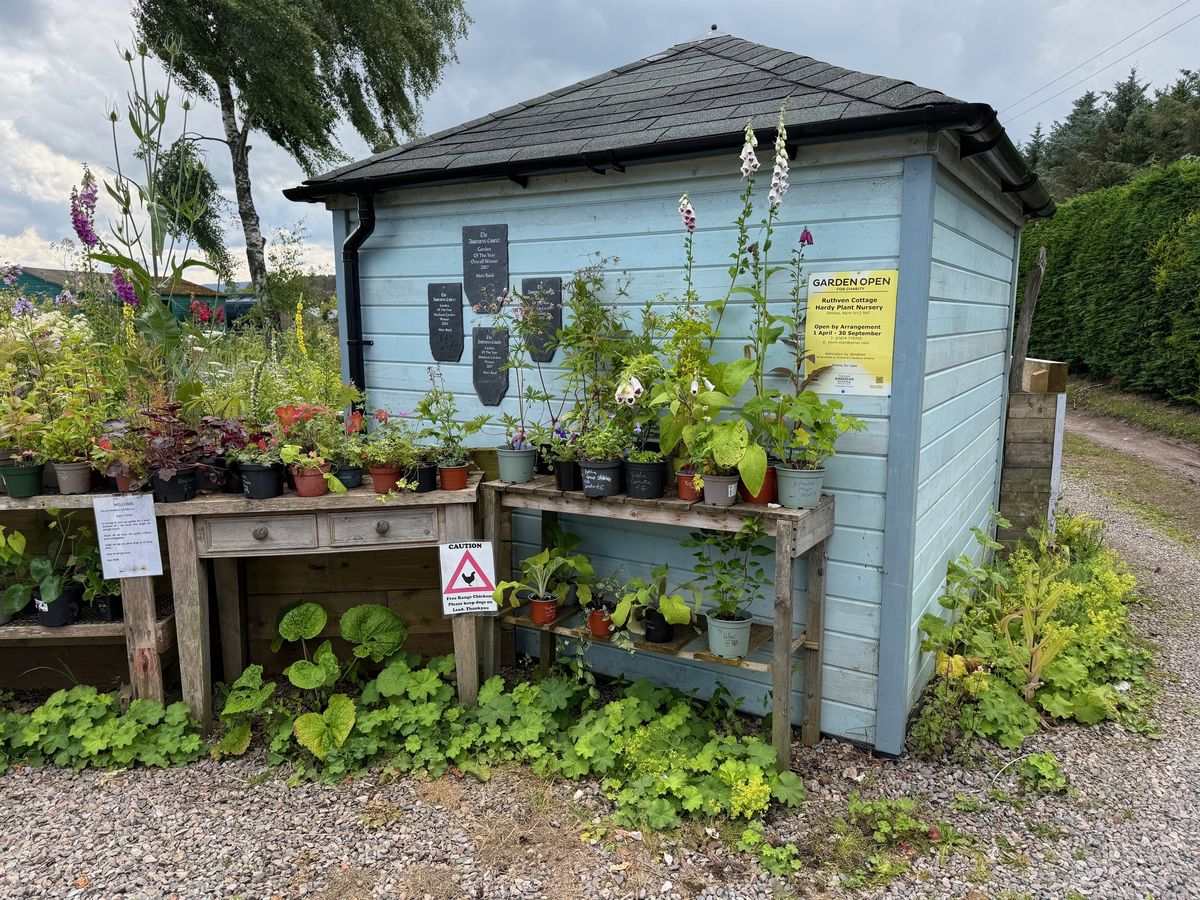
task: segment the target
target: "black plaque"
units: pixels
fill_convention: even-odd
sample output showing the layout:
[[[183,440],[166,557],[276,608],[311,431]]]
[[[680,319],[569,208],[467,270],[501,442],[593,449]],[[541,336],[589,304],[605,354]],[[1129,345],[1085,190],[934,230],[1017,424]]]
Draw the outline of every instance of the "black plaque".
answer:
[[[509,371],[506,365],[508,360],[509,334],[507,329],[477,326],[473,328],[473,352],[472,356],[473,374],[473,384],[480,401],[486,406],[498,406],[506,395],[509,385]]]
[[[464,346],[464,324],[462,294],[462,286],[458,283],[429,283],[428,288],[428,323],[430,347],[434,361],[455,362],[460,361]]]
[[[532,359],[540,363],[547,363],[553,359],[556,349],[555,338],[562,325],[562,279],[559,277],[523,278],[521,292],[526,301],[537,310],[540,327],[538,331],[527,335],[526,343]]]
[[[463,226],[463,262],[464,288],[468,304],[482,313],[494,312],[496,306],[496,299],[504,295],[509,287],[508,226],[504,224]]]

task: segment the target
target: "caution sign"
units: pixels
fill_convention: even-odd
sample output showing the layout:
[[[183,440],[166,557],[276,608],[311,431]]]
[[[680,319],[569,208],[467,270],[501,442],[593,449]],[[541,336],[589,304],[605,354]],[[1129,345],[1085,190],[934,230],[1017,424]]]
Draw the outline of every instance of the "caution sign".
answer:
[[[481,613],[496,613],[497,607],[493,597],[496,583],[492,542],[457,542],[439,545],[440,567],[442,579],[443,611],[445,615]]]
[[[891,396],[892,368],[898,280],[898,270],[869,270],[837,272],[815,272],[810,274],[806,319],[805,350],[811,356],[805,371],[824,370],[811,387],[819,393]]]

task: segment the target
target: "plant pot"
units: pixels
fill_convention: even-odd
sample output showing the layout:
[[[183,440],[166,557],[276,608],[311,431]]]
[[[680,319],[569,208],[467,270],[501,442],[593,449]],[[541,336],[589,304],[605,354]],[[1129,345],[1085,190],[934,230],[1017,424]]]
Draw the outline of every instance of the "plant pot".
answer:
[[[0,477],[3,477],[8,495],[15,499],[22,499],[37,496],[42,493],[44,464],[30,465],[15,465],[10,463],[0,468]]]
[[[91,488],[92,466],[87,462],[57,462],[54,466],[57,482],[57,487],[60,494],[87,494]]]
[[[225,479],[222,490],[224,493],[235,494],[241,494],[245,491],[241,475],[240,464],[235,461],[226,460]]]
[[[116,475],[114,478],[116,489],[119,492],[126,493],[132,491],[132,482],[133,480],[131,475]]]
[[[557,618],[558,604],[555,597],[547,598],[533,598],[529,599],[530,607],[530,618],[534,624],[552,624]]]
[[[109,595],[102,595],[95,598],[90,605],[91,610],[104,622],[113,623],[122,621],[123,617],[122,600],[120,593]]]
[[[594,609],[589,611],[587,620],[589,630],[593,637],[600,639],[609,639],[616,630],[616,627],[612,620],[610,612],[605,609]]]
[[[670,643],[674,638],[674,625],[668,622],[658,609],[647,609],[643,617],[643,622],[646,640],[655,643]]]
[[[187,501],[193,499],[196,494],[196,466],[191,466],[178,468],[170,479],[163,479],[156,473],[152,475],[151,481],[154,498],[156,502],[170,503]]]
[[[200,460],[196,470],[196,488],[198,493],[215,493],[223,490],[226,480],[226,465],[225,460],[219,457],[211,456]]]
[[[596,498],[616,495],[622,492],[622,461],[579,461],[582,489],[585,496]]]
[[[752,621],[748,615],[736,620],[715,618],[713,613],[706,614],[709,651],[715,656],[732,659],[745,657],[748,648]]]
[[[53,461],[48,461],[43,465],[42,485],[44,494],[48,490],[52,491],[57,489],[57,476]]]
[[[11,465],[13,460],[17,454],[17,450],[9,448],[10,449],[0,449],[0,470]],[[0,475],[0,496],[7,493],[3,477]]]
[[[439,467],[442,490],[459,490],[466,489],[468,484],[468,469],[466,465],[454,467]]]
[[[283,472],[281,466],[240,463],[239,467],[243,486],[243,491],[245,498],[253,500],[264,500],[280,496],[283,492]]]
[[[677,472],[676,477],[678,498],[685,501],[694,502],[701,500],[702,492],[694,486],[694,473],[688,472]]]
[[[371,478],[374,491],[378,494],[386,494],[395,489],[401,474],[401,466],[393,464],[387,465],[369,465],[368,470]]]
[[[347,464],[337,464],[334,473],[337,479],[348,489],[352,489],[360,487],[363,482],[363,471],[361,466],[354,466]]]
[[[725,507],[733,505],[737,499],[738,475],[704,475],[703,480],[703,503],[710,506]]]
[[[37,611],[38,624],[42,627],[61,627],[72,624],[78,619],[82,595],[83,585],[76,583],[63,584],[62,593],[54,602],[47,604],[43,603],[38,592],[34,592],[34,604]]]
[[[500,480],[507,483],[525,483],[533,480],[537,454],[535,449],[512,449],[505,447],[497,447],[496,451],[498,459],[499,475]]]
[[[626,460],[625,467],[625,482],[626,494],[630,497],[640,499],[659,499],[664,495],[665,489],[666,462],[640,463]]]
[[[808,509],[816,507],[820,503],[821,492],[825,469],[793,469],[777,465],[776,470],[778,481],[778,502],[786,508],[799,509]]]
[[[551,448],[549,444],[543,444],[538,447],[535,466],[535,474],[540,475],[549,475],[553,473],[553,464],[547,455],[547,451]]]
[[[291,467],[297,496],[310,498],[322,496],[328,493],[329,489],[325,476],[330,470],[330,465],[326,464],[315,468],[306,468],[298,466]]]
[[[578,491],[582,489],[582,476],[578,461],[571,460],[569,461],[555,461],[553,465],[556,487],[559,491]]]
[[[777,479],[775,470],[773,466],[769,466],[766,470],[763,483],[757,494],[751,494],[745,484],[739,481],[738,490],[739,497],[743,502],[761,505],[776,502],[777,490]]]
[[[431,464],[426,464],[418,467],[408,476],[417,483],[415,493],[424,493],[436,490],[438,486],[438,467]]]

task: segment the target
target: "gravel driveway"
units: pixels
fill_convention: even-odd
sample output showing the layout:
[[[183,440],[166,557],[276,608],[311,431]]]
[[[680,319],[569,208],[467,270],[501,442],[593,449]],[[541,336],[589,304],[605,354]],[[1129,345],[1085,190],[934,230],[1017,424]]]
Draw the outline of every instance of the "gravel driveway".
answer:
[[[313,897],[330,900],[382,897],[592,898],[648,897],[773,898],[790,892],[726,852],[714,833],[695,826],[670,840],[610,831],[596,847],[580,841],[579,832],[606,810],[593,785],[545,783],[521,771],[505,772],[486,784],[451,777],[432,782],[363,778],[333,787],[310,784],[292,788],[253,755],[232,763],[203,762],[180,769],[105,773],[26,769],[0,778],[0,897],[247,897]],[[1153,742],[1113,725],[1062,728],[1033,737],[1025,752],[1052,749],[1073,783],[1068,797],[1022,797],[1010,775],[906,759],[881,760],[836,740],[796,752],[795,768],[806,777],[811,798],[799,812],[772,821],[771,834],[797,840],[843,813],[850,792],[925,798],[931,819],[946,820],[978,841],[972,852],[914,860],[910,872],[886,886],[846,892],[833,872],[805,876],[794,895],[991,898],[1047,897],[1200,898],[1200,672],[1196,632],[1200,622],[1200,562],[1074,483],[1066,488],[1068,505],[1109,521],[1108,541],[1130,561],[1152,606],[1134,612],[1138,630],[1157,645],[1166,677],[1155,715],[1165,738]]]

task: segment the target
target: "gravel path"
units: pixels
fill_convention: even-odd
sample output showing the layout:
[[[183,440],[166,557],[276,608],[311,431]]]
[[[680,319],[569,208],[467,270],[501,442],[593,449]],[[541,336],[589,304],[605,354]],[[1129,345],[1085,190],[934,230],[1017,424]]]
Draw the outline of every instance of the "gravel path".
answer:
[[[333,900],[381,897],[594,898],[763,898],[802,896],[1006,898],[1200,898],[1200,666],[1196,634],[1200,624],[1200,562],[1078,485],[1067,485],[1067,501],[1073,510],[1095,513],[1109,522],[1108,541],[1130,561],[1152,606],[1134,612],[1139,630],[1158,645],[1166,678],[1155,716],[1166,737],[1157,743],[1110,725],[1062,729],[1034,736],[1026,752],[1054,749],[1073,783],[1069,797],[993,799],[1020,794],[1009,774],[908,760],[881,760],[841,742],[825,741],[815,749],[797,749],[795,766],[807,780],[811,800],[797,813],[771,822],[770,834],[802,843],[843,813],[848,794],[919,797],[930,804],[929,819],[948,821],[979,842],[972,852],[913,860],[910,872],[885,887],[844,890],[834,872],[806,875],[800,885],[785,889],[726,851],[716,835],[696,826],[669,840],[620,832],[605,834],[603,846],[581,843],[578,831],[607,811],[594,785],[550,784],[514,769],[485,784],[451,777],[432,782],[360,778],[334,787],[308,784],[292,788],[257,755],[231,763],[202,762],[182,769],[80,774],[49,769],[19,771],[0,778],[0,898],[312,897]]]

